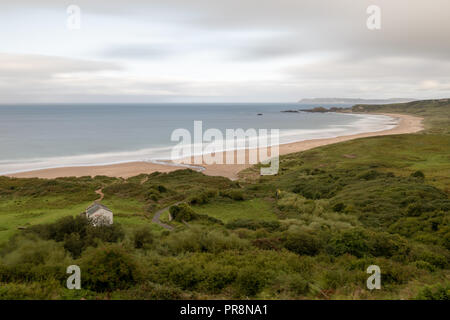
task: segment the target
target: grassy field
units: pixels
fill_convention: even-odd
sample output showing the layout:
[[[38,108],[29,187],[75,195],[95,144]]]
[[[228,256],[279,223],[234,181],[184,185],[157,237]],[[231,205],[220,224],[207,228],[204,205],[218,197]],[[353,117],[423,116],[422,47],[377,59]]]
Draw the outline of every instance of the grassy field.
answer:
[[[89,202],[62,208],[55,208],[51,206],[42,206],[40,202],[35,199],[20,198],[16,200],[11,199],[0,202],[0,243],[6,241],[15,233],[16,233],[19,227],[27,227],[31,225],[53,222],[62,217],[69,215],[77,215],[84,211],[89,204]],[[58,198],[55,199],[49,198],[43,201],[46,203],[50,203],[54,201],[58,201]]]
[[[220,177],[211,177],[189,170],[143,175],[124,180],[104,177],[69,178],[52,180],[0,178],[0,299],[16,298],[31,299],[107,299],[231,299],[450,299],[450,198],[450,135],[448,130],[450,121],[450,104],[448,99],[381,106],[355,106],[353,110],[359,112],[391,112],[415,114],[425,117],[426,131],[417,134],[371,137],[322,147],[281,157],[279,175],[258,177],[254,173],[258,167],[247,169],[239,182]],[[74,218],[99,196],[94,192],[101,187],[106,197],[101,201],[115,212],[114,226],[95,228],[81,218]],[[83,271],[83,290],[75,292],[63,288],[66,278],[65,269],[68,264],[79,264]],[[382,290],[369,291],[366,287],[366,268],[373,263],[381,267]],[[168,222],[168,210],[160,218],[173,226],[175,230],[168,231],[151,222],[154,212],[170,206],[176,220]]]
[[[277,220],[277,217],[273,210],[271,203],[266,200],[258,198],[238,202],[236,201],[229,201],[223,200],[194,207],[195,211],[218,219],[226,223],[235,220],[243,219],[260,220]]]

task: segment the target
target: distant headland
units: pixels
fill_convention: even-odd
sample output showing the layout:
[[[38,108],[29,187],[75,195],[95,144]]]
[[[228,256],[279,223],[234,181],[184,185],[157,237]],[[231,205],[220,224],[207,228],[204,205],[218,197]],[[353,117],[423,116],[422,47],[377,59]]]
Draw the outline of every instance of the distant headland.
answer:
[[[304,98],[299,101],[299,103],[304,104],[382,104],[399,103],[403,103],[415,101],[417,99],[407,98],[401,98],[379,99],[371,99],[349,98]]]

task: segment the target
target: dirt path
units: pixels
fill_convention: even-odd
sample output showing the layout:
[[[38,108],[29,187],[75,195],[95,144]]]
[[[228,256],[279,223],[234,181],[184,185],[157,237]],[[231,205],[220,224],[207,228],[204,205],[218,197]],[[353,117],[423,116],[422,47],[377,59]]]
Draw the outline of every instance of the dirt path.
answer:
[[[142,185],[149,180],[149,177],[148,176],[143,179],[142,180],[140,183]]]
[[[183,201],[179,201],[169,206],[159,210],[155,213],[153,219],[152,217],[152,222],[153,222],[168,230],[172,230],[175,229],[171,226],[160,221],[160,218],[161,214],[168,210],[172,206],[180,204]]]
[[[104,194],[102,190],[104,189],[102,188],[99,189],[94,192],[99,195],[100,195],[100,199],[95,200],[95,202],[99,203],[100,202],[103,200],[105,195]]]

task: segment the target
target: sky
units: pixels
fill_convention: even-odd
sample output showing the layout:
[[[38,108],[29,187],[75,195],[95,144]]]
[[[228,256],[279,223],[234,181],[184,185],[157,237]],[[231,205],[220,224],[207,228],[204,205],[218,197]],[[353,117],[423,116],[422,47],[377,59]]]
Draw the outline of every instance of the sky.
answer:
[[[0,104],[19,103],[206,102],[293,102],[305,98],[345,97],[350,98],[408,98],[425,99],[450,97],[450,0],[171,0],[116,0],[1,0],[0,5]],[[380,29],[370,30],[366,23],[370,15],[366,10],[371,4],[380,7]],[[68,21],[73,23],[73,14],[66,11],[73,4],[81,9],[79,29],[68,28]]]

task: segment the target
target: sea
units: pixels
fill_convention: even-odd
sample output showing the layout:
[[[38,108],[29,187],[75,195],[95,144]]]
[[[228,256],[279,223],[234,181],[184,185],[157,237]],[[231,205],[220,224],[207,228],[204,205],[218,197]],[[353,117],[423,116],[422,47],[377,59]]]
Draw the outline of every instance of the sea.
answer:
[[[358,133],[379,131],[395,127],[396,119],[381,115],[330,113],[314,113],[304,112],[292,113],[280,112],[288,110],[310,109],[317,106],[294,103],[155,103],[151,104],[68,104],[0,105],[0,175],[40,169],[75,166],[102,165],[137,161],[146,161],[153,162],[170,158],[172,148],[180,142],[171,140],[172,134],[176,129],[186,129],[193,134],[194,121],[202,121],[203,132],[209,129],[218,129],[225,135],[226,129],[268,129],[279,129],[280,144],[312,139],[327,138]]]

